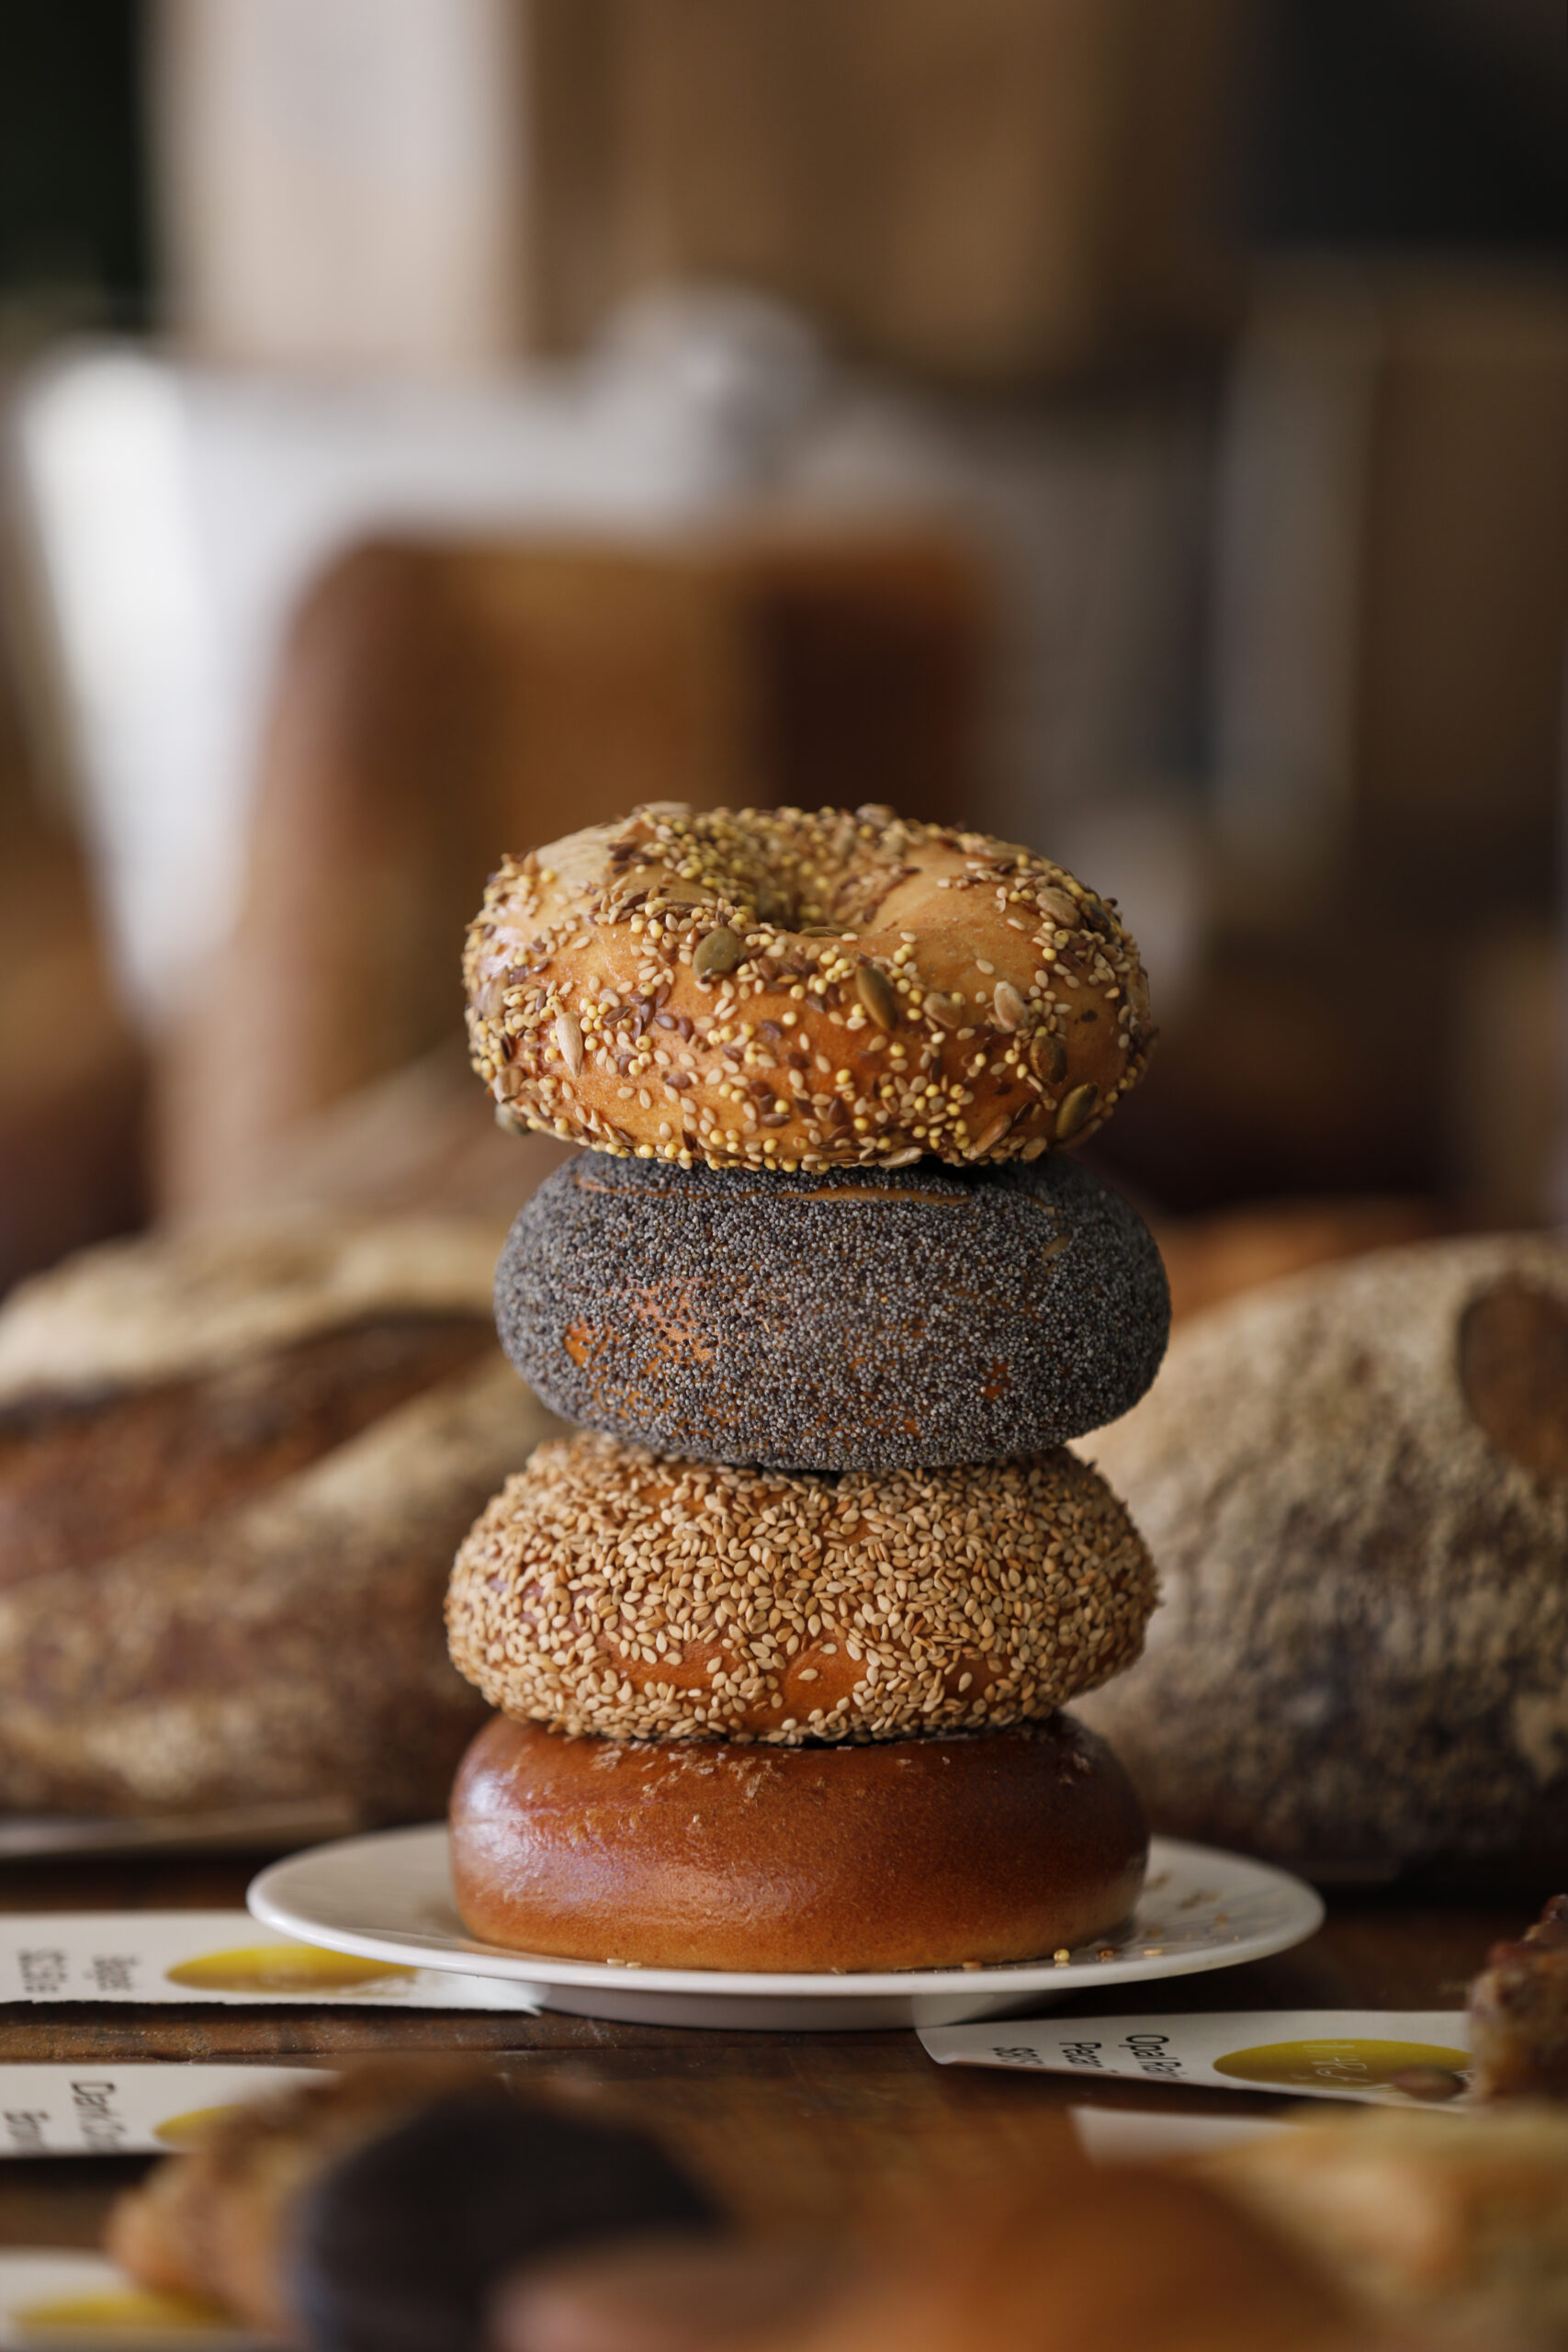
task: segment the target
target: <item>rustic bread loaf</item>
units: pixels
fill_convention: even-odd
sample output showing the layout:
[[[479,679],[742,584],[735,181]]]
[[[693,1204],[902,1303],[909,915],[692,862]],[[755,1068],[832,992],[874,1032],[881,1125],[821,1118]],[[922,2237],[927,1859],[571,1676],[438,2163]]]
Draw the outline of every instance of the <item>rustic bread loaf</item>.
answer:
[[[1149,1543],[1164,1593],[1140,1664],[1083,1706],[1127,1762],[1157,1828],[1286,1858],[1322,1873],[1390,1874],[1416,1867],[1480,1882],[1560,1884],[1568,1863],[1568,1245],[1542,1235],[1433,1242],[1314,1272],[1237,1299],[1179,1329],[1157,1383],[1133,1412],[1086,1445]]]
[[[0,1316],[0,1804],[28,1809],[186,1810],[326,1796],[376,1815],[440,1810],[452,1768],[481,1712],[444,1656],[440,1599],[455,1546],[485,1497],[555,1425],[499,1355],[486,1309],[496,1232],[480,1220],[307,1218],[154,1238],[93,1251],[25,1287]]]

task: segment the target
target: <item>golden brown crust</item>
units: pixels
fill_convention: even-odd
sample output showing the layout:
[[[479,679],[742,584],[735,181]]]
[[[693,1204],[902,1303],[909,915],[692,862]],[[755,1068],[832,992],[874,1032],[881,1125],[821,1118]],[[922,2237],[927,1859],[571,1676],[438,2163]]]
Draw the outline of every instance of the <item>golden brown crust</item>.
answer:
[[[1066,1716],[988,1736],[809,1748],[570,1739],[499,1716],[473,1742],[454,1785],[451,1812],[454,1884],[458,1911],[472,1934],[493,1944],[559,1956],[659,1966],[790,1972],[890,1970],[1021,1961],[1107,1933],[1131,1913],[1144,1877],[1147,1838],[1129,1781],[1111,1750]]]
[[[451,1657],[492,1705],[562,1731],[628,1738],[754,1738],[783,1745],[994,1727],[1038,1717],[1112,1675],[1136,1657],[1155,1597],[1154,1572],[1137,1532],[1100,1475],[1062,1448],[1009,1464],[819,1477],[673,1461],[587,1432],[542,1445],[483,1512],[457,1555],[446,1606]]]
[[[900,1164],[929,1153],[953,1162],[1025,1157],[1090,1136],[1142,1072],[1153,1034],[1138,952],[1109,905],[1049,860],[984,836],[898,820],[890,809],[691,811],[656,803],[502,865],[468,933],[465,967],[472,1057],[505,1116],[599,1149],[718,1167]]]

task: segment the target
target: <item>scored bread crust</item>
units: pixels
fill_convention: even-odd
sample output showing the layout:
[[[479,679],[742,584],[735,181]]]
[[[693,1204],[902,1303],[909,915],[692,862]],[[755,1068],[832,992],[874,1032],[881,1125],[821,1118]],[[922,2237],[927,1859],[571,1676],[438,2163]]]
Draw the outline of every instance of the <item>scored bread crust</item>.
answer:
[[[515,1378],[494,1345],[488,1307],[496,1230],[480,1219],[309,1216],[175,1232],[89,1251],[29,1284],[0,1314],[0,1805],[25,1810],[197,1812],[258,1804],[329,1804],[345,1819],[420,1815],[436,1807],[479,1710],[445,1656],[438,1610],[454,1548],[484,1498],[556,1423]]]
[[[0,1594],[0,1804],[23,1810],[182,1811],[324,1799],[372,1817],[418,1816],[434,1804],[476,1718],[476,1702],[444,1657],[438,1603],[452,1549],[482,1498],[541,1436],[558,1428],[496,1351],[478,1366],[438,1384],[294,1476],[198,1525],[155,1535],[94,1564],[29,1577]]]
[[[987,1735],[803,1748],[701,1743],[630,1744],[567,1737],[499,1716],[474,1741],[454,1783],[451,1814],[453,1880],[458,1913],[475,1936],[515,1950],[656,1966],[815,1972],[995,1964],[1076,1947],[1117,1927],[1132,1914],[1146,1867],[1147,1832],[1125,1772],[1111,1750],[1068,1717]]]
[[[449,1216],[374,1217],[312,1213],[239,1219],[98,1245],[17,1286],[0,1312],[0,1404],[27,1397],[100,1394],[197,1374],[379,1315],[489,1314],[493,1264],[503,1230],[487,1219]]]
[[[671,1460],[596,1433],[547,1442],[490,1503],[459,1549],[447,1598],[452,1660],[495,1707],[569,1733],[642,1739],[753,1738],[773,1744],[900,1738],[920,1732],[998,1728],[1037,1718],[1117,1673],[1137,1655],[1155,1595],[1153,1570],[1138,1532],[1105,1481],[1063,1448],[1006,1464],[924,1472],[849,1473],[837,1481]]]
[[[1478,1886],[1517,1883],[1534,1896],[1568,1874],[1568,1246],[1553,1236],[1521,1233],[1430,1242],[1303,1272],[1179,1324],[1158,1381],[1130,1414],[1089,1441],[1096,1461],[1134,1513],[1158,1565],[1164,1598],[1139,1663],[1085,1708],[1128,1763],[1159,1830],[1261,1852],[1309,1871],[1428,1869]]]
[[[798,1168],[1024,1158],[1091,1136],[1142,1072],[1153,1037],[1143,967],[1113,908],[1050,860],[985,835],[901,820],[890,809],[692,811],[661,802],[502,864],[468,933],[465,964],[472,1058],[504,1116],[595,1148],[721,1167]]]

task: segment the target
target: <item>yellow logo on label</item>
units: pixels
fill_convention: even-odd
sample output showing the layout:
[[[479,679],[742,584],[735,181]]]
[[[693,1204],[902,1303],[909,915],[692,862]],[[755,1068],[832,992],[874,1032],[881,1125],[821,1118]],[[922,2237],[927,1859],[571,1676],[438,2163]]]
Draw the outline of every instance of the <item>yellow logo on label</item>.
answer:
[[[162,2143],[178,2149],[185,2149],[194,2146],[241,2109],[236,2104],[227,2104],[180,2113],[154,2126],[154,2136]]]
[[[232,2324],[217,2308],[178,2297],[130,2288],[108,2289],[49,2299],[9,2312],[13,2325],[44,2338],[68,2338],[76,2342],[127,2346],[162,2343],[169,2334],[211,2335],[216,2332],[232,2333]]]
[[[175,1965],[166,1972],[167,1981],[191,1989],[265,1996],[334,1992],[363,1986],[376,1982],[412,1978],[417,1972],[408,1967],[301,1945],[279,1944],[217,1952]]]
[[[1467,2074],[1472,2062],[1470,2052],[1453,2048],[1404,2041],[1348,2038],[1287,2041],[1247,2048],[1215,2059],[1214,2071],[1237,2080],[1291,2087],[1301,2086],[1363,2090],[1386,2086],[1393,2075],[1417,2066]]]

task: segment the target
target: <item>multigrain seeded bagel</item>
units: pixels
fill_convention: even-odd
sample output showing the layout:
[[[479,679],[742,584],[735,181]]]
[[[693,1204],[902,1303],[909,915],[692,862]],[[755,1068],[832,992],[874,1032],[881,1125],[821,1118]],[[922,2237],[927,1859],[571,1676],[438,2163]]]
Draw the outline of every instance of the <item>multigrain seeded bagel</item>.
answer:
[[[816,1479],[669,1460],[594,1433],[545,1442],[482,1513],[457,1555],[446,1607],[452,1660],[494,1707],[563,1732],[623,1738],[752,1738],[789,1745],[998,1727],[1038,1718],[1118,1672],[1137,1656],[1156,1590],[1146,1551],[1122,1506],[1096,1471],[1062,1449],[1008,1464]]]
[[[942,1736],[859,1746],[784,1749],[712,1743],[666,1745],[567,1738],[500,1716],[471,1745],[454,1786],[451,1811],[454,1894],[466,1927],[484,1940],[534,1952],[660,1966],[817,1972],[1002,1963],[1076,1946],[1113,1930],[1133,1912],[1145,1873],[1147,1835],[1128,1778],[1111,1751],[1068,1716],[979,1736]]]
[[[1129,1204],[1071,1159],[957,1171],[928,1158],[916,1167],[765,1175],[580,1155],[557,1170],[519,1213],[496,1273],[496,1317],[502,1342],[521,1375],[565,1418],[682,1457],[834,1472],[978,1464],[1041,1451],[1117,1419],[1148,1388],[1165,1350],[1169,1291],[1153,1238]]]
[[[1037,1157],[1052,1146],[1087,1139],[1142,1072],[1151,1040],[1147,989],[1135,947],[1108,904],[1046,858],[978,834],[901,820],[890,809],[691,811],[661,802],[502,864],[469,931],[465,964],[472,1057],[504,1118],[600,1149],[721,1168],[907,1164],[928,1153],[949,1162]]]

